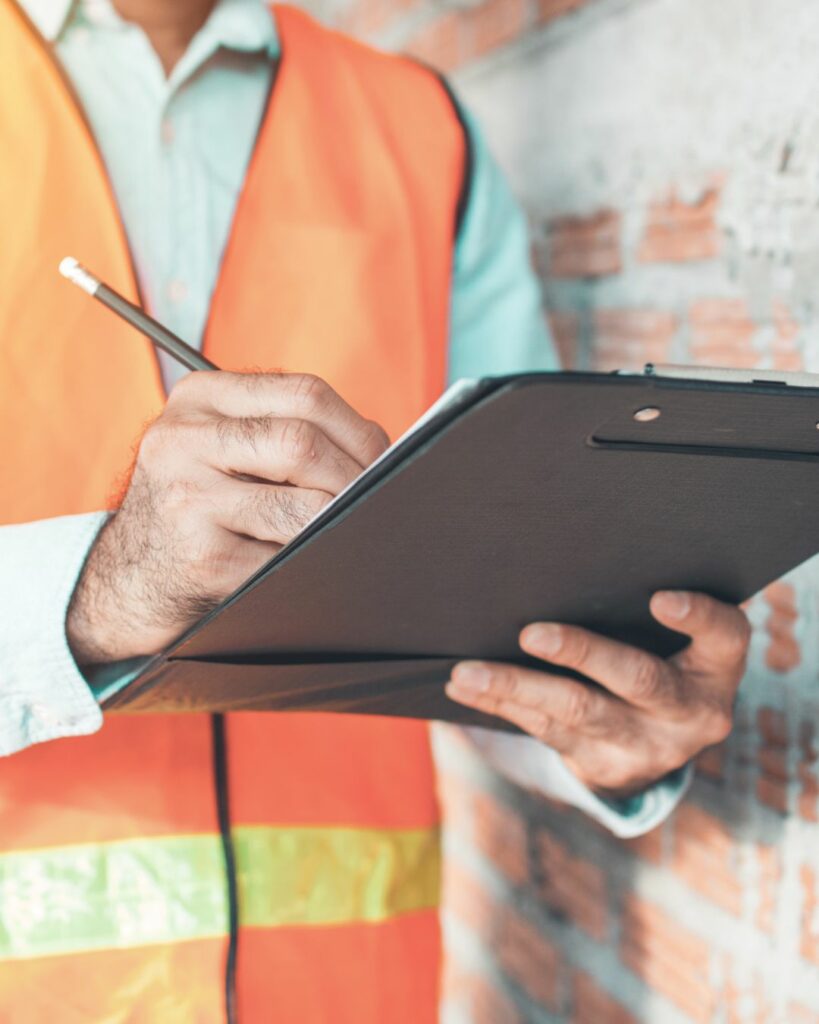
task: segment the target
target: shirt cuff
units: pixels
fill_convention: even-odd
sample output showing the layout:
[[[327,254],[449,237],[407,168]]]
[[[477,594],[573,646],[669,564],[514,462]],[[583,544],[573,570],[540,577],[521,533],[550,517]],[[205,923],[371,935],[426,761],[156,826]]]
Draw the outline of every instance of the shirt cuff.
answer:
[[[671,814],[687,791],[693,775],[692,765],[688,765],[668,775],[636,796],[625,800],[607,800],[592,791],[574,775],[557,752],[533,738],[474,727],[464,729],[473,743],[494,768],[519,785],[579,809],[620,838],[634,838],[653,830]]]
[[[0,527],[0,562],[2,566],[0,630],[0,756],[10,755],[31,745],[63,737],[89,734],[99,729],[102,723],[101,710],[73,657],[67,641],[65,624],[68,606],[87,555],[108,515],[104,513],[94,513]]]

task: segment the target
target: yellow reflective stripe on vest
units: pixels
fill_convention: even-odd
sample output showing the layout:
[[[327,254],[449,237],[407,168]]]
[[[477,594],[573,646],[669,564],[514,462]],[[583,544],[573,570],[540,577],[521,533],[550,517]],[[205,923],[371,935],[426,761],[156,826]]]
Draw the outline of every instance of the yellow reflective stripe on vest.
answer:
[[[224,866],[219,835],[199,834],[77,845],[0,854],[0,959],[22,959],[77,952],[192,940],[225,935],[227,924]],[[234,829],[240,891],[241,923],[253,927],[310,926],[382,921],[403,913],[437,906],[439,894],[440,862],[438,829],[388,830],[346,828],[285,828],[245,826]]]

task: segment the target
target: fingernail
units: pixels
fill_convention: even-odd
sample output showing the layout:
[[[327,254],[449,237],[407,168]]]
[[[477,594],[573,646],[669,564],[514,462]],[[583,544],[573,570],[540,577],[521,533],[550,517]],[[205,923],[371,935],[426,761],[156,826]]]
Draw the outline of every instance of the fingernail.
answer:
[[[689,613],[691,606],[691,600],[689,595],[684,592],[670,591],[658,592],[656,601],[659,605],[658,610],[668,617],[675,619],[682,619]]]
[[[524,632],[525,644],[539,654],[547,658],[555,656],[559,653],[563,645],[563,631],[560,625],[554,624],[535,624],[526,628]]]
[[[454,669],[452,675],[452,681],[458,689],[478,693],[485,693],[489,688],[491,677],[491,672],[486,666],[479,662],[468,662],[460,662]]]

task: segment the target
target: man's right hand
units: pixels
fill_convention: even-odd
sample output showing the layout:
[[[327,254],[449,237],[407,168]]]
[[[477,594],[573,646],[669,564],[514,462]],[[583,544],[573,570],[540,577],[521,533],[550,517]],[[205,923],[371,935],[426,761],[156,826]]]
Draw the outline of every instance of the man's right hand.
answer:
[[[102,530],[88,558],[69,609],[67,625],[68,642],[79,665],[86,666],[157,653],[235,589],[288,542],[331,500],[386,449],[389,439],[378,425],[361,417],[322,380],[308,375],[196,372],[181,381],[172,392],[161,416],[150,426],[143,437],[129,487],[121,506]]]

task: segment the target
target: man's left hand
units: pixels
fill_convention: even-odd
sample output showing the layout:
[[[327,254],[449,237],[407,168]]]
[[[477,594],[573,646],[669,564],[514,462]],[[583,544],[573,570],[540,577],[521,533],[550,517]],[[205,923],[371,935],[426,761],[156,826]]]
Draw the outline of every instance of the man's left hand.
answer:
[[[572,772],[587,786],[611,798],[633,795],[688,762],[702,750],[725,739],[732,729],[734,699],[744,673],[750,636],[749,622],[741,610],[701,594],[665,590],[654,595],[650,606],[653,617],[668,628],[691,637],[691,644],[668,661],[580,628],[550,623],[529,624],[520,634],[520,646],[527,654],[580,673],[598,686],[566,677],[507,665],[482,662],[461,662],[454,670],[446,691],[453,700],[506,719],[559,752]]]

